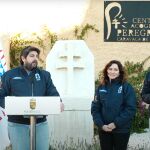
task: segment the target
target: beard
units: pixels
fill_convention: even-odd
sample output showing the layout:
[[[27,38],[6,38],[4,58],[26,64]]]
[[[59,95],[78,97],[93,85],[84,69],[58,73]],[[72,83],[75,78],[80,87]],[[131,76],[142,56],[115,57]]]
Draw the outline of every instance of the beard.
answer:
[[[37,66],[38,62],[36,60],[30,63],[26,62],[24,64],[25,69],[29,70],[30,71],[31,71],[36,68],[37,68]]]

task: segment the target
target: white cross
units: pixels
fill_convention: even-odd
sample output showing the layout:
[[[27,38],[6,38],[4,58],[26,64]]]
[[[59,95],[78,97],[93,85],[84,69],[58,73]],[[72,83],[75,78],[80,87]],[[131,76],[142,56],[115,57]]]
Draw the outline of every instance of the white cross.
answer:
[[[60,58],[58,63],[56,67],[58,69],[65,69],[67,72],[67,95],[71,95],[70,96],[73,94],[74,80],[74,72],[75,70],[79,70],[84,69],[85,66],[82,60],[82,58],[81,53],[77,50],[75,45],[71,45],[67,43],[65,43],[64,47],[64,51],[60,52],[59,56],[58,57]]]

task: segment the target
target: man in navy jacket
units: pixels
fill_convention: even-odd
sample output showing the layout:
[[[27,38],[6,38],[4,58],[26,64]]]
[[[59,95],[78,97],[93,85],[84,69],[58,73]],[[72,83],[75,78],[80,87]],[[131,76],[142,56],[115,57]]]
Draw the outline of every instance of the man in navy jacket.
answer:
[[[4,100],[5,96],[59,96],[59,94],[56,88],[53,83],[49,72],[42,70],[37,67],[40,51],[37,47],[28,46],[21,51],[20,58],[20,64],[22,65],[14,69],[7,71],[2,77],[2,83],[0,91],[0,104],[3,108],[4,106]],[[24,116],[8,116],[8,127],[10,139],[12,145],[12,149],[15,150],[29,150],[29,133],[29,128],[30,120]],[[49,139],[48,124],[46,119],[46,115],[41,118],[37,118],[36,123],[36,132],[37,136],[36,141],[36,150],[48,150],[49,148]]]

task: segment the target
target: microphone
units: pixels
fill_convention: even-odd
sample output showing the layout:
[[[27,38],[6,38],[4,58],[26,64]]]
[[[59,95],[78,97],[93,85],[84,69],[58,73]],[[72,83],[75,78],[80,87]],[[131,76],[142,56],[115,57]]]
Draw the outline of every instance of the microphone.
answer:
[[[29,77],[29,79],[32,85],[34,80],[34,75],[33,75]]]
[[[29,78],[30,82],[31,82],[32,90],[32,96],[34,96],[33,89],[34,80],[34,76],[35,74],[33,72]]]

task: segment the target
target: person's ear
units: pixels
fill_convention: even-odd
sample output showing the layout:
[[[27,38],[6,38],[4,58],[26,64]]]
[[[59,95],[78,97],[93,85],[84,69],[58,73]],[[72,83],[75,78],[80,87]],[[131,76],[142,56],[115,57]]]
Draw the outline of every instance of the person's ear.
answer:
[[[21,59],[24,63],[25,61],[25,57],[23,56],[21,56]]]

